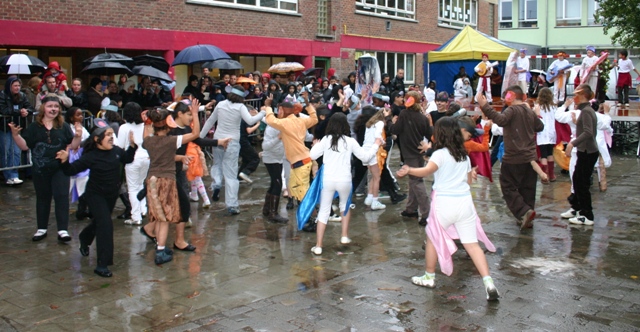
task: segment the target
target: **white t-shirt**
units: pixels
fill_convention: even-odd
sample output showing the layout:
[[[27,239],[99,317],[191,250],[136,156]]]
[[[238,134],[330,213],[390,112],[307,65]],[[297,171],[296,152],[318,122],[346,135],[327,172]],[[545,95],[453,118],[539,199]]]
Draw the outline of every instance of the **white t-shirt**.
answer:
[[[353,138],[344,136],[337,144],[338,151],[334,151],[331,147],[332,135],[327,135],[320,141],[314,145],[310,151],[310,157],[314,160],[323,155],[324,175],[323,181],[348,182],[352,182],[351,165],[351,155],[353,154],[359,159],[365,162],[375,156],[379,147],[376,143],[371,148],[365,149],[359,145],[357,141]]]
[[[116,145],[123,149],[127,149],[130,144],[129,139],[129,132],[133,130],[134,137],[134,141],[138,147],[134,155],[134,159],[148,159],[149,157],[147,150],[142,147],[144,130],[145,123],[136,124],[134,123],[125,123],[120,126],[116,141]]]
[[[518,57],[516,61],[516,65],[517,69],[525,69],[526,71],[518,73],[518,81],[526,81],[526,75],[529,70],[530,62],[529,64],[529,59],[525,57],[525,58]]]
[[[619,73],[627,73],[631,72],[634,68],[633,62],[629,59],[624,60],[620,59],[618,62],[618,69]]]
[[[423,91],[424,91],[424,95],[428,103],[434,101],[436,95],[434,90],[428,87],[425,87]]]
[[[448,148],[444,148],[434,151],[429,161],[429,162],[433,162],[438,166],[438,170],[434,174],[434,179],[433,190],[435,190],[438,196],[464,196],[470,194],[470,187],[468,183],[468,173],[471,172],[471,166],[469,157],[467,156],[466,160],[462,162],[456,162],[449,152]]]
[[[368,128],[366,128],[365,135],[363,143],[363,148],[368,148],[372,146],[377,138],[382,138],[382,132],[384,129],[384,122],[380,121],[378,121],[372,126]]]
[[[553,106],[547,111],[541,108],[540,113],[541,119],[544,124],[544,129],[536,134],[537,138],[536,139],[537,145],[556,144],[555,115],[557,107]]]

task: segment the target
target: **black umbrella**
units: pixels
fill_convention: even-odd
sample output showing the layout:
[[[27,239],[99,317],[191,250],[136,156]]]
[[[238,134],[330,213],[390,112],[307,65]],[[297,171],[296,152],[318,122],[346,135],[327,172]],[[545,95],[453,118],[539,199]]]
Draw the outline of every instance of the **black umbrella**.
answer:
[[[92,75],[110,75],[126,74],[131,75],[134,73],[127,66],[121,63],[115,62],[95,62],[87,65],[81,72]]]
[[[216,68],[224,70],[232,70],[243,69],[243,65],[237,61],[230,59],[221,59],[215,61],[207,62],[202,65],[203,68]]]
[[[0,57],[0,70],[5,73],[10,74],[29,74],[39,72],[44,72],[48,66],[44,62],[39,59],[35,57],[24,54],[13,54]]]
[[[170,64],[162,57],[147,54],[133,57],[133,59],[135,66],[150,66],[155,68],[165,73],[169,71]]]
[[[135,75],[146,76],[153,78],[156,78],[169,82],[173,81],[169,75],[167,73],[160,70],[151,66],[136,66],[133,68],[133,72]]]
[[[127,56],[121,54],[115,53],[102,53],[87,59],[83,61],[83,65],[87,66],[93,63],[109,62],[112,63],[119,63],[131,69],[134,65],[133,59]]]
[[[307,69],[302,72],[302,76],[313,76],[317,78],[319,78],[323,76],[324,70],[323,68],[311,68]]]
[[[218,60],[221,59],[230,59],[230,56],[218,47],[211,45],[206,45],[196,45],[188,47],[179,52],[173,61],[172,66],[184,64],[188,65]]]

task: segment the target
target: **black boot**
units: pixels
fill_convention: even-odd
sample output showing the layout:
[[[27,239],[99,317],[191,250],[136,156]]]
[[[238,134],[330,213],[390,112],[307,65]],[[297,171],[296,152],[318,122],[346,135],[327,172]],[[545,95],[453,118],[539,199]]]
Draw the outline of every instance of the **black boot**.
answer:
[[[396,204],[406,199],[408,195],[399,193],[394,189],[388,191],[389,193],[391,202],[395,205]]]
[[[120,215],[116,217],[119,219],[130,219],[131,217],[131,211],[132,209],[130,201],[128,197],[128,193],[127,195],[126,193],[118,195],[125,206],[125,211]]]
[[[286,205],[286,209],[288,210],[292,210],[294,207],[293,197],[289,196],[288,199],[288,201]]]
[[[271,199],[270,199],[272,195],[268,193],[266,193],[265,197],[265,201],[263,206],[262,211],[263,216],[267,217],[270,215],[271,209]]]
[[[88,217],[92,217],[88,211],[88,207],[84,195],[83,195],[79,197],[78,202],[77,210],[75,215],[77,220],[83,220]]]
[[[214,189],[212,197],[212,201],[219,201],[219,199],[220,189],[218,188],[219,189]]]
[[[315,220],[311,220],[311,219],[303,226],[302,231],[306,232],[315,233],[317,229],[317,224]]]
[[[270,222],[279,223],[286,223],[290,220],[288,218],[280,216],[278,212],[279,205],[280,201],[280,197],[279,195],[275,195],[267,194],[269,196],[270,204],[270,209],[268,218]]]

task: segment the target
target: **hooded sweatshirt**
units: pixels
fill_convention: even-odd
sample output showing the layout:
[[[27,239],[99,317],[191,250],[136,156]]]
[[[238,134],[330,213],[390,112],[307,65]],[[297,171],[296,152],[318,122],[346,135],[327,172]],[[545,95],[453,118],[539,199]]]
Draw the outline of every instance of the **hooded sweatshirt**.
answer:
[[[19,81],[19,79],[15,77],[9,77],[6,82],[4,90],[0,94],[0,114],[11,117],[5,123],[3,130],[10,132],[10,129],[7,123],[12,122],[26,129],[28,117],[23,117],[19,114],[21,109],[27,109],[30,115],[34,112],[34,108],[29,102],[25,94],[21,91],[14,95],[11,94],[11,86],[15,81]]]

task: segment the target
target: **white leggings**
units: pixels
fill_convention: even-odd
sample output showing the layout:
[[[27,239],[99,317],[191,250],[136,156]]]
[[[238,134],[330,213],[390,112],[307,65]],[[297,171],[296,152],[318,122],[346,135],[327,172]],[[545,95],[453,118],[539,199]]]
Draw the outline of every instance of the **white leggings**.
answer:
[[[346,208],[346,206],[351,190],[352,185],[350,181],[344,182],[338,182],[330,180],[324,180],[321,194],[319,211],[317,217],[317,221],[326,225],[331,212],[332,202],[336,191],[338,192],[340,201],[339,205],[340,213],[343,214]]]

